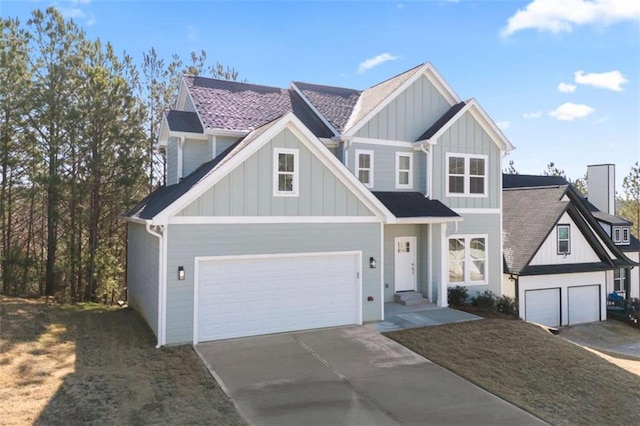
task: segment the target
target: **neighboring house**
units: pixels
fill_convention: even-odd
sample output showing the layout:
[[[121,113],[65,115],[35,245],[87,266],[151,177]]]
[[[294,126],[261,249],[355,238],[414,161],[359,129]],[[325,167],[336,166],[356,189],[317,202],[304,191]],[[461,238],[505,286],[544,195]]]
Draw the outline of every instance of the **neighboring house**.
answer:
[[[520,317],[527,321],[554,327],[602,320],[606,319],[607,296],[615,287],[614,273],[621,270],[628,271],[637,265],[612,240],[596,217],[599,213],[584,197],[563,178],[553,176],[503,175],[504,264],[503,293],[517,299]],[[589,187],[594,199],[598,200],[600,183],[594,174],[590,173]],[[638,292],[637,283],[631,293]],[[606,220],[613,220],[609,214]]]
[[[513,147],[474,99],[463,102],[428,62],[363,91],[295,82],[287,89],[189,76],[183,77],[176,107],[165,116],[159,138],[167,153],[167,186],[160,188],[128,212],[128,288],[130,305],[142,314],[158,338],[158,345],[203,341],[383,320],[385,303],[406,292],[417,292],[441,306],[447,306],[447,286],[463,285],[478,291],[502,292],[501,159]]]

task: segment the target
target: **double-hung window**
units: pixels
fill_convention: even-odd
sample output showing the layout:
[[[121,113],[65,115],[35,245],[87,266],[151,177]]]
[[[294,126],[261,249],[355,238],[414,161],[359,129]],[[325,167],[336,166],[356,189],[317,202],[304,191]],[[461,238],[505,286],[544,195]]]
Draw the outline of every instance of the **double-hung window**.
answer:
[[[625,281],[627,277],[626,276],[626,269],[618,269],[614,270],[614,291],[618,292],[622,292],[625,291]]]
[[[449,284],[463,284],[470,285],[487,283],[487,235],[469,235],[467,236],[456,236],[449,238]]]
[[[557,224],[557,254],[561,255],[571,254],[570,233],[570,225],[566,224]]]
[[[373,188],[374,184],[374,152],[367,150],[355,150],[356,166],[356,175],[361,182],[368,188]]]
[[[452,197],[458,196],[477,197],[483,197],[487,196],[487,183],[488,157],[484,155],[461,154],[453,153],[446,153],[447,170],[446,195]]]
[[[278,148],[274,148],[274,196],[298,196],[298,177],[299,173],[298,162],[298,150],[294,149]]]
[[[626,227],[613,227],[612,235],[614,243],[619,244],[629,244],[630,239],[629,236],[629,229]]]
[[[413,175],[412,171],[413,159],[413,153],[396,152],[396,189],[413,189]]]

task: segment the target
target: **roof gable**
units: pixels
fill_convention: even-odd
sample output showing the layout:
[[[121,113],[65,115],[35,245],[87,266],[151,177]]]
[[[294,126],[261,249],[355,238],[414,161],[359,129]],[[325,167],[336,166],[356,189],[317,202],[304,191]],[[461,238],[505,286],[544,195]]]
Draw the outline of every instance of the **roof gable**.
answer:
[[[292,88],[300,93],[305,101],[307,101],[328,123],[337,133],[341,133],[344,129],[362,92],[357,90],[346,88],[319,85],[300,82],[292,82]]]

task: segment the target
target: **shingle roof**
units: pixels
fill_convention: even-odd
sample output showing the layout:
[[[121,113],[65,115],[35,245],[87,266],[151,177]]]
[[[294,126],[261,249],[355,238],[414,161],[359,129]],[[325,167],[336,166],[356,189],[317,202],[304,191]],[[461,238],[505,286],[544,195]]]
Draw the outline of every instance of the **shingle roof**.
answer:
[[[570,201],[560,201],[569,185],[562,186],[503,190],[503,219],[504,257],[509,273],[519,273],[527,266],[535,254],[568,206]]]
[[[299,82],[292,82],[337,131],[341,133],[344,129],[362,92],[358,90]]]
[[[372,192],[397,218],[420,217],[459,217],[459,215],[439,201],[427,198],[422,194],[418,192]]]
[[[168,124],[171,131],[198,133],[203,133],[203,128],[198,117],[197,113],[185,111],[169,110],[166,114]]]
[[[295,90],[289,90],[289,93],[291,101],[291,107],[292,111],[314,135],[320,138],[330,138],[334,136],[333,132],[317,115],[300,96]]]
[[[503,174],[503,189],[516,188],[526,188],[550,186],[569,185],[568,181],[562,177],[556,176],[528,175],[518,174]]]
[[[582,201],[593,216],[602,221],[614,225],[628,226],[632,225],[632,222],[607,213],[601,211],[586,198],[582,197]]]
[[[451,107],[451,108],[447,111],[428,129],[416,140],[421,141],[429,139],[436,133],[456,115],[466,104],[465,102],[461,102]]]
[[[621,251],[626,252],[636,252],[640,251],[640,240],[639,240],[634,236],[630,234],[630,243],[627,245],[619,245],[618,247]]]

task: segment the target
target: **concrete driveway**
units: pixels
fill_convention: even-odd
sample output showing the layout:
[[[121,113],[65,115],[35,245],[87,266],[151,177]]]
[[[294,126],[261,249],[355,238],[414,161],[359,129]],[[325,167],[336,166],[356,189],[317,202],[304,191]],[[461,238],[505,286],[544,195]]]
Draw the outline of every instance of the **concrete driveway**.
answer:
[[[477,387],[381,335],[371,326],[327,329],[221,341],[199,344],[194,348],[246,420],[253,425],[277,425],[340,424],[361,425],[434,424],[512,425],[545,424],[539,419]]]

